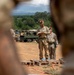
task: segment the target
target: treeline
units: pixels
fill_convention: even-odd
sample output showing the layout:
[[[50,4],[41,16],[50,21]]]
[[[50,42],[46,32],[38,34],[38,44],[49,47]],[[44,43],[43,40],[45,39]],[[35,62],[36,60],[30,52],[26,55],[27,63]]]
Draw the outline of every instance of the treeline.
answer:
[[[49,13],[45,11],[46,12],[37,12],[33,15],[28,15],[18,16],[14,16],[14,29],[25,30],[31,29],[35,29],[39,28],[39,24],[38,21],[39,19],[43,19],[45,21],[45,25],[49,27],[51,22],[51,18]]]

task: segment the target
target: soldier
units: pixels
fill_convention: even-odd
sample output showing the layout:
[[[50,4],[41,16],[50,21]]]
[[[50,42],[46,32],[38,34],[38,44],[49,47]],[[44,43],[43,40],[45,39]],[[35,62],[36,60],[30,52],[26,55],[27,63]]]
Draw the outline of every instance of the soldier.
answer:
[[[47,37],[48,46],[50,59],[55,59],[56,55],[55,57],[55,50],[56,46],[58,43],[56,34],[52,31],[52,27],[50,27],[49,30],[49,35]]]
[[[15,40],[15,31],[12,29],[10,29],[12,35]]]
[[[39,37],[39,57],[42,62],[43,56],[43,49],[44,47],[46,61],[47,61],[48,57],[47,50],[47,40],[46,39],[49,29],[48,27],[44,26],[44,21],[42,20],[39,21],[40,25],[40,30],[39,28],[37,34]]]
[[[23,42],[24,42],[24,31],[21,31],[20,36],[20,41]]]
[[[23,68],[19,60],[20,60],[16,51],[17,51],[14,40],[13,40],[10,30],[13,24],[12,20],[12,16],[11,18],[10,13],[11,11],[19,2],[24,1],[26,0],[0,0],[0,75],[29,75],[27,73]]]
[[[62,75],[74,75],[74,8],[73,10],[74,6],[74,0],[50,0],[51,3],[50,4],[51,8],[50,6],[51,12],[51,13],[54,29],[55,27],[56,32],[59,37],[58,38],[62,46],[62,54],[64,58],[65,62],[63,70]]]

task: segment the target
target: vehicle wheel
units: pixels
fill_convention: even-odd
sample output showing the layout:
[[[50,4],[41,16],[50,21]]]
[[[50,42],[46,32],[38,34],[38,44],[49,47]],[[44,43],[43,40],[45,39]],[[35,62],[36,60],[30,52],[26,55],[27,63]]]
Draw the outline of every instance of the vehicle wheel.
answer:
[[[32,40],[31,39],[27,39],[28,42],[32,42]]]

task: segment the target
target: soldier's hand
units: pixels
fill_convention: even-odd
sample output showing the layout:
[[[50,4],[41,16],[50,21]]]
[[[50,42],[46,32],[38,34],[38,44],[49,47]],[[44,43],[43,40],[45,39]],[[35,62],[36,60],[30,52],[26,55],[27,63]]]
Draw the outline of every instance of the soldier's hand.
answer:
[[[47,33],[41,32],[40,32],[36,35],[43,35]]]
[[[41,33],[42,32],[38,32],[37,35],[40,35]]]

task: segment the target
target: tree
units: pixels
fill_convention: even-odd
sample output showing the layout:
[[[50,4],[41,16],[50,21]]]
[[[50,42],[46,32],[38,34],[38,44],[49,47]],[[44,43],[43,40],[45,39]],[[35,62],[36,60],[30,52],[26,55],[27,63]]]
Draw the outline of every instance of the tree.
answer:
[[[49,27],[51,22],[51,17],[49,13],[45,11],[46,12],[37,12],[33,15],[28,15],[18,16],[14,16],[14,29],[26,30],[27,29],[38,29],[39,27],[38,21],[39,19],[43,19],[45,21],[45,25]]]

